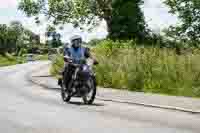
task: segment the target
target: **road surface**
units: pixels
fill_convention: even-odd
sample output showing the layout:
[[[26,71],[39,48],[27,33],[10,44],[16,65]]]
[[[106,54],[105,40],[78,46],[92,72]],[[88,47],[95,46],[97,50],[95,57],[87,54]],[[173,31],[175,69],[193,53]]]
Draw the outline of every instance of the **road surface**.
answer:
[[[58,91],[44,89],[28,81],[27,78],[31,71],[41,67],[45,62],[34,62],[36,63],[31,63],[7,67],[0,68],[0,131],[3,133],[113,133],[184,133],[200,133],[200,115],[181,112],[176,111],[145,107],[119,103],[108,102],[96,100],[94,105],[91,106],[83,105],[81,99],[72,99],[72,103],[70,104],[63,103],[61,99]]]

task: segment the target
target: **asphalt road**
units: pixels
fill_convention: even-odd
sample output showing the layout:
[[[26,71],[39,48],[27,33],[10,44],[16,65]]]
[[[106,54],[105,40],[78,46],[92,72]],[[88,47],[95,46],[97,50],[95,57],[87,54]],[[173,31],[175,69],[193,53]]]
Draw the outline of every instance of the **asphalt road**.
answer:
[[[117,133],[200,133],[200,115],[191,114],[182,112],[139,106],[109,102],[96,100],[94,105],[91,106],[83,105],[81,99],[72,99],[72,103],[70,104],[63,103],[58,92],[58,91],[44,89],[29,82],[27,79],[28,74],[34,69],[44,65],[44,62],[36,62],[20,65],[0,68],[0,131],[3,133],[112,133],[110,132]]]

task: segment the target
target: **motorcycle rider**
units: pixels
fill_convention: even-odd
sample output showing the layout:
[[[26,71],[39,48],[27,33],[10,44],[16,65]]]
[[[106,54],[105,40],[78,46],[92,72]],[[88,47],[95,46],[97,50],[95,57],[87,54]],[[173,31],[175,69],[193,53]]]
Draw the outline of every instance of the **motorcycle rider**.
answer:
[[[90,49],[82,46],[81,43],[82,45],[82,37],[78,35],[75,35],[70,38],[71,46],[72,47],[68,47],[64,49],[64,56],[69,56],[72,60],[72,62],[76,64],[80,64],[82,60],[83,61],[86,60],[88,58],[92,58],[90,53]],[[73,71],[69,70],[68,66],[66,65],[65,64],[65,68],[62,75],[63,77],[63,81],[67,83],[70,79],[72,74],[73,74]],[[58,84],[61,85],[62,83],[62,79],[59,79]],[[67,73],[65,74],[69,76],[65,76],[64,77],[64,73]]]
[[[73,62],[74,63],[79,64],[82,62],[80,61],[88,58],[91,57],[90,53],[89,48],[84,47],[80,44],[82,44],[82,37],[78,35],[75,35],[70,38],[71,46],[70,48],[65,49],[64,54],[72,58]]]

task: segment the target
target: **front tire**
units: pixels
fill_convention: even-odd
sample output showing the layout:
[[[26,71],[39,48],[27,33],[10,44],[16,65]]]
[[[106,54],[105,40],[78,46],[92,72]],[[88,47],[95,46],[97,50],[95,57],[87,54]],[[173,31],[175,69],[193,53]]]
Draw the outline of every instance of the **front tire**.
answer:
[[[82,97],[85,104],[89,104],[89,105],[93,104],[94,101],[96,96],[96,90],[97,92],[96,86],[96,82],[95,78],[91,78],[87,81],[91,84],[89,86],[87,83],[86,87],[90,87],[90,89],[91,89],[89,93],[87,93]]]
[[[61,88],[61,96],[63,101],[65,102],[69,102],[71,98],[71,95],[70,94],[68,90],[67,92],[68,87],[67,89],[66,86],[62,81]],[[69,85],[68,86],[69,88]]]

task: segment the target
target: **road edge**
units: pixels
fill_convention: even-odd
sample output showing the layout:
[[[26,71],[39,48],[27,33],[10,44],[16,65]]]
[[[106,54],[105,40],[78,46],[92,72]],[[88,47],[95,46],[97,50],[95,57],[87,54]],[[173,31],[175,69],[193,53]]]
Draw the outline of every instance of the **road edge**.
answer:
[[[123,103],[131,105],[137,105],[146,107],[157,108],[171,110],[177,111],[184,112],[192,114],[200,114],[200,111],[197,111],[183,108],[172,106],[167,106],[154,104],[150,104],[138,102],[129,101],[116,99],[111,99],[103,97],[98,96],[98,93],[96,98],[99,100],[104,101],[108,101],[118,103]],[[52,90],[52,88],[47,85],[40,83],[35,80],[34,79],[32,75],[33,75],[33,73],[39,69],[43,68],[45,66],[41,66],[43,67],[40,67],[36,69],[29,72],[26,76],[27,80],[32,83],[46,89]],[[53,90],[61,90],[59,89],[53,88],[55,89]]]

